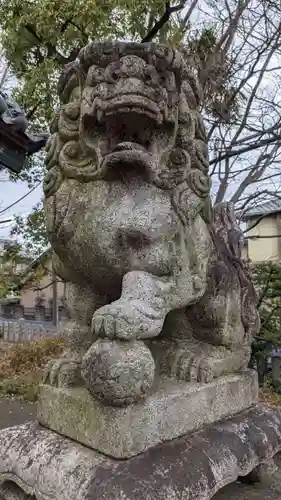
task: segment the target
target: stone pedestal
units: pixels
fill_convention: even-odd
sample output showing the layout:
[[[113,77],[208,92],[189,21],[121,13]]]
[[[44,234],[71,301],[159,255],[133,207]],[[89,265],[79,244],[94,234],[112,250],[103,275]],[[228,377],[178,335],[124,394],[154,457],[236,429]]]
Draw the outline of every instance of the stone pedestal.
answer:
[[[38,412],[39,423],[67,437],[114,458],[127,458],[135,456],[160,443],[171,440],[224,418],[229,417],[248,408],[257,402],[258,388],[256,372],[250,370],[244,373],[232,375],[219,378],[208,384],[190,383],[162,378],[152,395],[141,403],[125,407],[117,407],[107,406],[92,398],[86,389],[59,389],[43,384],[40,389]]]
[[[262,405],[258,405],[225,421],[208,426],[201,430],[154,447],[136,457],[122,461],[109,458],[41,426],[37,423],[30,423],[17,427],[6,429],[0,432],[0,500],[65,500],[181,500],[210,500],[218,490],[242,476],[255,476],[254,471],[259,471],[264,464],[270,463],[271,459],[281,448],[281,410]],[[258,481],[260,474],[255,474]]]

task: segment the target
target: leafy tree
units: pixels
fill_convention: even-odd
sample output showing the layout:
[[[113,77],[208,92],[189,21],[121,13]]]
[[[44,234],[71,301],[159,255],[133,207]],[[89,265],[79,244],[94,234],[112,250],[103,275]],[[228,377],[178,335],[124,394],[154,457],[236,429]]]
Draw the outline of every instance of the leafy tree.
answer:
[[[272,354],[272,350],[277,347],[281,348],[281,265],[277,262],[264,262],[253,265],[253,276],[258,296],[258,306],[261,322],[261,328],[259,334],[253,339],[252,348],[252,354],[250,364],[252,366],[257,366],[260,385],[263,385],[265,376],[267,371],[267,360]]]
[[[31,212],[27,217],[19,216],[15,216],[15,223],[13,228],[11,232],[12,236],[19,235],[23,238],[23,243],[26,250],[32,257],[36,257],[45,250],[48,245],[47,231],[45,226],[44,213],[42,207],[40,203],[35,206]]]
[[[253,275],[257,290],[258,290],[258,305],[261,321],[261,325],[260,336],[265,340],[269,341],[276,346],[281,346],[281,265],[277,262],[264,262],[253,265]]]
[[[0,298],[4,298],[8,296],[12,293],[18,293],[21,277],[22,267],[26,265],[30,262],[30,258],[23,254],[20,244],[10,244],[5,247],[0,257]]]

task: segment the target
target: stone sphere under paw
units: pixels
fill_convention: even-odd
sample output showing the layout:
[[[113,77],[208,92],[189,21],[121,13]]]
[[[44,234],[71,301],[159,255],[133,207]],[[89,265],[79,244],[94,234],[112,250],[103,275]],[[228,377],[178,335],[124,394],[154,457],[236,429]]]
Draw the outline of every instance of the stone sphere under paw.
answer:
[[[150,351],[143,342],[139,341],[124,342],[117,340],[111,341],[107,339],[99,339],[89,349],[83,359],[82,366],[82,377],[88,390],[92,395],[108,404],[119,406],[128,405],[140,401],[147,393],[152,386],[154,381],[155,369],[154,361]]]

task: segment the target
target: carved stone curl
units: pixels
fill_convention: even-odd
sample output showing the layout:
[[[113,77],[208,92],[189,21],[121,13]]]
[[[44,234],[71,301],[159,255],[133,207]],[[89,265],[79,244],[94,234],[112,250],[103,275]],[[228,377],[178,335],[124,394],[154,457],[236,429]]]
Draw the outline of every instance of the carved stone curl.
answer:
[[[245,369],[248,361],[251,335],[259,328],[254,292],[249,273],[241,259],[241,235],[230,206],[211,207],[207,141],[203,122],[199,112],[202,94],[193,69],[188,66],[184,53],[161,45],[121,43],[91,44],[81,51],[77,61],[67,66],[59,82],[60,109],[55,115],[51,128],[53,136],[48,146],[45,191],[46,222],[54,254],[56,272],[67,282],[67,300],[71,321],[65,328],[66,350],[64,358],[48,367],[46,378],[52,385],[61,385],[62,381],[81,380],[76,371],[83,361],[82,377],[91,393],[116,405],[134,403],[152,388],[154,372],[181,379],[207,382],[222,375]],[[75,376],[60,377],[61,366],[65,372],[67,362],[71,371],[74,366]],[[140,364],[135,363],[139,353]]]

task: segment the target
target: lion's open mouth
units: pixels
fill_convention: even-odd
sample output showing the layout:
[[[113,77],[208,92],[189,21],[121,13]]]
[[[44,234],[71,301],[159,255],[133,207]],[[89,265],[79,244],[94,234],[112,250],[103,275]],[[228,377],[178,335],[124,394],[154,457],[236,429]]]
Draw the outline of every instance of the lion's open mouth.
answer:
[[[157,130],[163,121],[162,113],[156,103],[146,97],[138,96],[123,95],[110,99],[96,102],[92,114],[84,115],[83,124],[84,139],[86,138],[88,144],[93,143],[98,139],[101,151],[103,157],[111,153],[126,150],[137,150],[147,152],[151,151],[155,128]]]
[[[145,114],[134,113],[132,110],[128,111],[124,109],[119,109],[117,115],[118,119],[116,119],[116,114],[106,114],[105,121],[105,125],[109,139],[108,150],[109,153],[117,151],[121,151],[127,149],[135,149],[148,151],[150,150],[153,134],[153,130],[155,127],[155,122]]]

